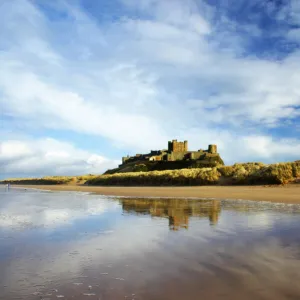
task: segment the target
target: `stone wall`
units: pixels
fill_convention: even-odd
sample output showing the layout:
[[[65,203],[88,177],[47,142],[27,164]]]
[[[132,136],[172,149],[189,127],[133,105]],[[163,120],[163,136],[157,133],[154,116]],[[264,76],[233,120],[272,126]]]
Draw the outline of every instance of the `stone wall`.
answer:
[[[202,151],[193,151],[189,153],[189,158],[194,160],[201,159],[199,158],[205,154],[203,151]]]
[[[171,153],[170,156],[170,160],[173,161],[179,160],[183,160],[186,154],[187,153],[183,151],[181,152],[177,151],[177,152],[175,151]]]

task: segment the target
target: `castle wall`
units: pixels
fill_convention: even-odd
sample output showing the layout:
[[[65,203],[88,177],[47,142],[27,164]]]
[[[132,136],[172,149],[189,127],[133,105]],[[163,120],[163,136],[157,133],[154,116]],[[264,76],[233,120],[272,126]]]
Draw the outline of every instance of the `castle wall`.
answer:
[[[185,156],[186,152],[172,152],[170,155],[171,161],[182,160],[183,160],[184,156]]]
[[[151,156],[149,159],[149,161],[161,161],[162,160],[162,156],[161,155],[157,155],[155,156]]]
[[[191,153],[190,151],[189,157],[190,155],[190,159],[196,160],[200,158],[202,155],[203,157],[204,152],[202,151],[192,151]]]

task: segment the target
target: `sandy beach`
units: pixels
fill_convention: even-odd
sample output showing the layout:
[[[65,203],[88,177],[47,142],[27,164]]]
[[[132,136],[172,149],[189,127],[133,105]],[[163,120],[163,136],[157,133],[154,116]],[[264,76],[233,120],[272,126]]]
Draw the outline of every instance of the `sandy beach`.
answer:
[[[101,186],[63,185],[27,185],[22,187],[27,188],[34,188],[55,191],[79,191],[95,193],[103,195],[123,196],[142,197],[189,197],[208,198],[231,199],[237,199],[275,202],[282,203],[300,203],[300,184],[290,184],[292,185],[280,186],[204,186],[182,187],[105,187]],[[20,184],[16,186],[21,188]]]

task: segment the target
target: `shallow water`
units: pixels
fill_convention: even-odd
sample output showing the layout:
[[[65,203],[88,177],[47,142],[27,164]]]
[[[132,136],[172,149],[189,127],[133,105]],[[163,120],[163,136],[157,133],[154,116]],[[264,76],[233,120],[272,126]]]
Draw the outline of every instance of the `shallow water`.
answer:
[[[140,199],[120,198],[69,192],[50,192],[20,189],[6,189],[0,186],[0,299],[134,299],[300,299],[300,206],[247,201],[167,199]]]

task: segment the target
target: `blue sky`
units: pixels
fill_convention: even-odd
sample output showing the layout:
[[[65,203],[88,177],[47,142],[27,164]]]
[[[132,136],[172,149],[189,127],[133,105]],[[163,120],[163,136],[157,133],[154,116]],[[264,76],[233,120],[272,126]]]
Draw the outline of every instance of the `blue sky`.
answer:
[[[300,147],[300,2],[296,0],[259,1],[197,0],[59,0],[55,1],[29,0],[0,0],[0,97],[1,119],[0,128],[1,146],[0,157],[1,177],[20,176],[40,176],[48,174],[70,174],[99,173],[118,164],[122,155],[165,148],[169,139],[189,140],[190,149],[206,148],[209,143],[216,143],[225,163],[260,161],[268,163],[299,159]]]

